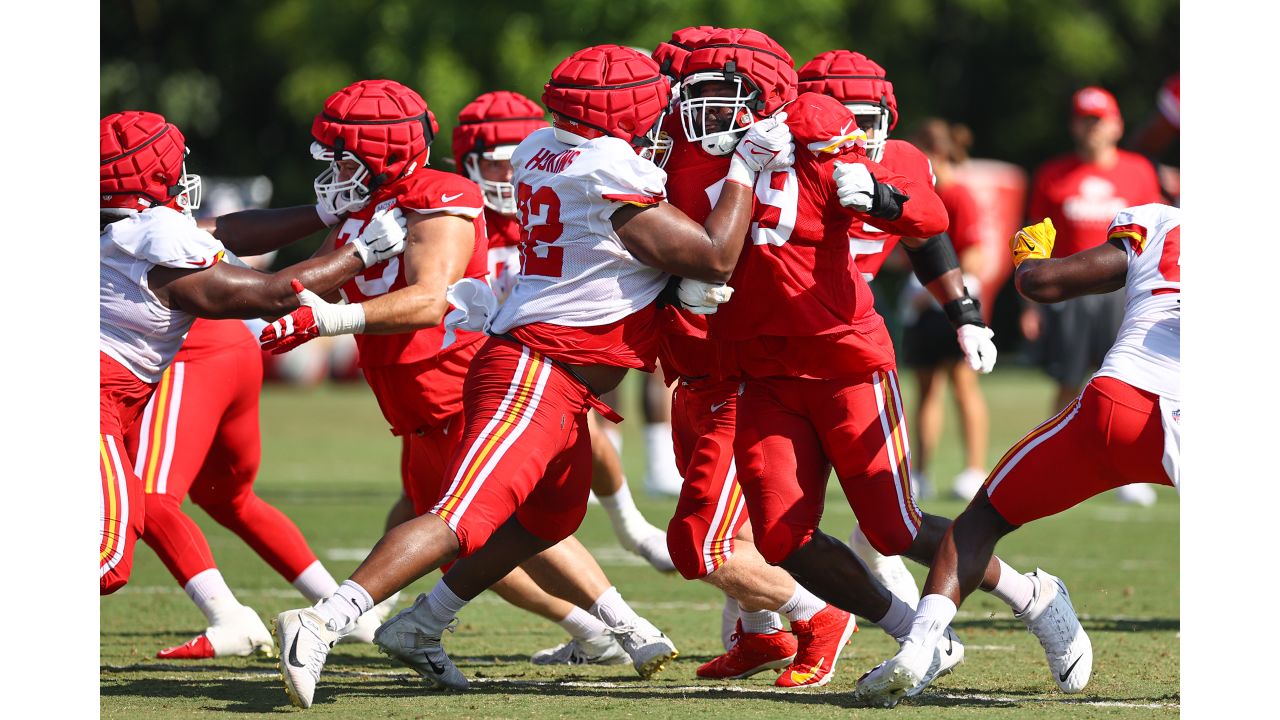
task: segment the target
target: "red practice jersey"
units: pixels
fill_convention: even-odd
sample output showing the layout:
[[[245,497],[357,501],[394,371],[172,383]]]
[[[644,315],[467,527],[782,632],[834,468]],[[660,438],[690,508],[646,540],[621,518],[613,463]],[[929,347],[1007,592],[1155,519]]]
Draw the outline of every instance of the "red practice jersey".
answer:
[[[853,222],[849,238],[849,247],[858,271],[869,281],[876,276],[902,236],[881,230],[873,221]],[[886,141],[880,164],[890,171],[933,186],[935,182],[930,161],[920,150],[906,141],[891,139]]]
[[[484,279],[487,273],[487,245],[482,196],[477,184],[458,175],[423,168],[379,191],[364,208],[349,215],[338,229],[334,248],[343,246],[359,235],[368,221],[377,211],[396,206],[408,217],[414,215],[451,214],[470,218],[474,229],[474,249],[464,273],[465,277]],[[356,335],[361,367],[373,367],[416,362],[435,355],[440,349],[444,329],[442,325],[409,333],[382,335]],[[342,296],[352,303],[360,302],[407,287],[403,261],[397,256],[369,267],[341,288]],[[459,342],[472,332],[458,331]]]
[[[1117,163],[1109,168],[1083,161],[1075,154],[1063,155],[1044,163],[1034,174],[1028,217],[1035,223],[1047,217],[1053,221],[1057,234],[1053,257],[1061,258],[1106,242],[1108,228],[1115,215],[1126,207],[1164,202],[1155,170],[1149,161],[1139,154],[1118,149]]]
[[[239,345],[250,345],[257,346],[257,339],[243,321],[237,319],[225,320],[213,320],[197,317],[174,361],[190,361],[214,355]]]

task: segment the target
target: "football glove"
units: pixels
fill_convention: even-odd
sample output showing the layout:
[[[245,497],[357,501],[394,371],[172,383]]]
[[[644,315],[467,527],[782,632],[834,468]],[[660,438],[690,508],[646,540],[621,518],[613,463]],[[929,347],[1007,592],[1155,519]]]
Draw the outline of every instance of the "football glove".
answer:
[[[870,213],[874,203],[876,181],[866,166],[860,163],[844,163],[836,161],[833,173],[833,178],[837,185],[837,194],[842,205],[864,213]]]
[[[785,123],[787,112],[780,112],[750,126],[736,147],[728,176],[729,180],[752,187],[759,172],[785,169],[793,164],[795,151],[792,135]]]
[[[399,208],[393,208],[375,213],[358,236],[351,242],[366,268],[399,255],[404,251],[407,234],[407,220]]]
[[[269,324],[262,330],[259,339],[262,348],[274,354],[284,353],[317,337],[359,333],[365,329],[365,318],[363,306],[359,304],[345,305],[329,303],[314,293],[305,289],[297,279],[291,281],[291,287],[297,295],[301,307]]]
[[[719,305],[729,301],[733,293],[733,288],[724,283],[716,284],[685,278],[679,284],[677,293],[680,304],[684,308],[695,314],[702,315],[714,314],[718,309]]]
[[[1028,259],[1046,259],[1051,257],[1056,237],[1056,231],[1050,218],[1046,218],[1041,222],[1021,228],[1011,238],[1010,244],[1015,268]]]
[[[986,374],[991,372],[996,362],[997,350],[992,340],[994,334],[992,330],[984,325],[970,324],[964,324],[957,327],[957,339],[969,367],[978,373]]]

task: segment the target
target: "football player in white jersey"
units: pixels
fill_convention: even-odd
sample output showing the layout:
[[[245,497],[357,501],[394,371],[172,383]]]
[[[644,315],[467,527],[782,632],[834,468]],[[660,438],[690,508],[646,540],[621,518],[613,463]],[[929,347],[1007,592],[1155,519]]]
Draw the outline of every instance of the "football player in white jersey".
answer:
[[[1093,496],[1128,483],[1179,484],[1180,289],[1180,210],[1164,204],[1149,204],[1124,209],[1111,221],[1107,242],[1064,258],[1051,258],[1056,233],[1050,220],[1023,228],[1011,238],[1016,288],[1026,297],[1042,304],[1125,288],[1126,306],[1120,332],[1098,371],[1079,396],[1060,413],[1032,431],[1010,449],[992,471],[980,493],[948,529],[934,559],[910,634],[898,654],[860,679],[857,693],[869,702],[891,706],[922,679],[941,632],[955,616],[958,606],[976,587],[999,539],[1026,523],[1063,511]],[[1053,631],[1039,634],[1055,681],[1065,693],[1080,692],[1090,680],[1093,652],[1061,580],[1040,570],[1027,574],[1035,589],[1029,605],[1017,615],[1030,626],[1045,626]]]
[[[450,298],[466,318],[450,322],[464,328],[484,328],[491,336],[473,359],[466,377],[463,438],[449,466],[447,491],[431,511],[389,531],[337,593],[315,607],[283,613],[278,621],[286,688],[295,705],[310,707],[328,652],[354,617],[443,563],[460,558],[431,592],[380,627],[374,642],[437,688],[464,689],[469,684],[445,653],[439,639],[463,606],[513,568],[576,531],[585,513],[591,478],[591,460],[585,413],[592,408],[617,417],[598,397],[618,384],[628,367],[653,367],[659,335],[654,304],[672,274],[684,278],[677,297],[710,310],[728,299],[727,281],[741,251],[752,208],[751,186],[761,169],[789,164],[793,144],[783,124],[760,124],[743,141],[760,152],[754,158],[738,156],[716,207],[704,227],[664,201],[665,174],[649,159],[672,89],[651,58],[622,46],[606,45],[579,50],[555,68],[542,96],[556,126],[535,132],[519,145],[512,158],[520,218],[528,234],[522,242],[522,270],[506,303],[493,315],[496,300],[490,291],[472,293],[473,307],[451,289]],[[647,627],[622,642],[645,642],[652,652],[632,660],[646,678],[676,656],[675,647]],[[605,598],[597,601],[599,618],[620,631],[637,628],[641,619]],[[331,310],[320,303],[312,308],[319,319]]]
[[[134,544],[143,527],[142,485],[124,450],[123,435],[138,420],[157,383],[179,349],[195,318],[249,318],[284,314],[299,306],[289,280],[297,278],[330,292],[378,258],[396,255],[404,248],[404,229],[388,214],[351,249],[326,258],[305,261],[273,275],[251,270],[235,260],[237,254],[252,255],[272,250],[317,228],[318,213],[307,207],[257,213],[237,227],[237,219],[215,224],[215,235],[199,228],[189,212],[199,203],[199,177],[186,173],[184,159],[187,149],[181,132],[157,113],[128,111],[105,116],[100,123],[100,468],[102,491],[100,542],[100,593],[108,594],[123,586],[129,578]]]

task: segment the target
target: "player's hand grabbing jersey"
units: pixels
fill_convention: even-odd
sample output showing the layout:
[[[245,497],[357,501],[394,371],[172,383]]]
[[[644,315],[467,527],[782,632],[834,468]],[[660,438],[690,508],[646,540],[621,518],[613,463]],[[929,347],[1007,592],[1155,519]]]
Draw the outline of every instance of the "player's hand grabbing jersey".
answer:
[[[481,191],[475,183],[455,174],[421,168],[390,186],[386,192],[375,196],[361,209],[350,214],[337,229],[334,247],[339,248],[357,238],[376,212],[397,206],[408,218],[417,215],[451,214],[470,219],[474,228],[475,247],[463,277],[483,279],[486,275],[487,244]],[[444,327],[439,326],[408,333],[381,335],[356,334],[362,368],[409,363],[430,357],[439,352],[444,334]],[[342,286],[341,293],[348,302],[355,303],[407,287],[403,258],[398,256],[373,265]],[[460,330],[460,336],[473,334]]]
[[[868,281],[875,277],[902,236],[881,230],[874,220],[852,223],[849,239],[849,244],[857,269]],[[931,164],[927,157],[913,145],[902,140],[887,139],[880,164],[891,172],[933,185],[936,181],[933,174]]]
[[[189,313],[165,307],[148,287],[147,276],[154,266],[194,269],[206,268],[221,260],[226,251],[221,243],[209,233],[199,229],[191,218],[167,207],[155,207],[139,214],[111,223],[100,233],[100,349],[145,382],[156,383],[179,349],[194,319]]]
[[[512,292],[489,325],[494,334],[510,332],[529,346],[570,362],[604,363],[631,367],[652,367],[657,345],[652,304],[669,276],[636,260],[618,238],[609,219],[623,204],[654,205],[664,200],[666,174],[650,161],[639,157],[631,146],[618,138],[600,137],[575,146],[559,142],[551,128],[536,131],[518,146],[512,159],[521,222],[528,234],[521,246],[522,268]],[[589,329],[616,326],[607,337]]]

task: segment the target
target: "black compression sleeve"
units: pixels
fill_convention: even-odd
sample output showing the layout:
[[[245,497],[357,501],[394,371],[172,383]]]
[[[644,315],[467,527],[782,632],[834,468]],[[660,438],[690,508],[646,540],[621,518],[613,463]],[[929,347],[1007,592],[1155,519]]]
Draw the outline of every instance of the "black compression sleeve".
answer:
[[[915,275],[924,287],[951,270],[960,268],[959,261],[948,235],[944,232],[927,239],[924,244],[917,248],[913,248],[904,244],[904,248],[911,262]]]

